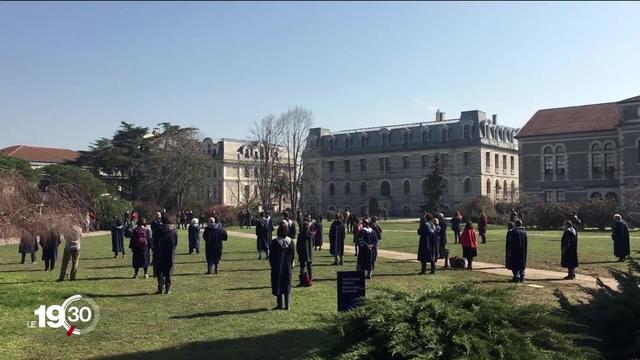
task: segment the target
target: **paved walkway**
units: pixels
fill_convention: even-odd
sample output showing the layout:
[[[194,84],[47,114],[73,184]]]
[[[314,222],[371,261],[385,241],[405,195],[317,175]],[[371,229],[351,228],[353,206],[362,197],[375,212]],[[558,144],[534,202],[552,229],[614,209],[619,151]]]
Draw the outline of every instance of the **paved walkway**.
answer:
[[[584,275],[576,274],[576,280],[562,280],[567,274],[563,272],[530,268],[526,268],[526,279],[536,281],[559,282],[591,288],[597,287],[597,281],[595,277]],[[473,271],[475,271],[503,276],[511,278],[513,274],[501,264],[497,264],[473,261]],[[392,251],[382,249],[378,249],[378,256],[389,259],[413,262],[417,262],[416,258],[416,254]],[[229,235],[238,237],[255,239],[255,235],[246,233],[232,231],[228,231]],[[610,278],[601,278],[604,284],[613,288],[617,288],[617,280]],[[345,252],[349,251],[354,252],[354,246],[345,245]],[[539,285],[528,283],[526,284],[532,287],[543,287]],[[443,260],[439,260],[439,265],[444,265]]]

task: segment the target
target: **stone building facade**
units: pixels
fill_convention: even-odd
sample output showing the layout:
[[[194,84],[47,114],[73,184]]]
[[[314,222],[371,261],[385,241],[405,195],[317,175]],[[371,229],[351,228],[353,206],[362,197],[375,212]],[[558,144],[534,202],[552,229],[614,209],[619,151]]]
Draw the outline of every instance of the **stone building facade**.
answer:
[[[212,160],[212,169],[209,175],[209,184],[205,191],[207,202],[213,206],[219,205],[244,206],[250,203],[255,203],[259,193],[259,189],[256,177],[257,173],[255,170],[257,159],[264,155],[261,146],[252,141],[224,138],[216,140],[204,138],[201,145],[202,153]],[[290,202],[284,197],[281,204],[276,200],[275,211],[286,208]]]
[[[634,185],[640,176],[640,95],[622,101],[606,103],[538,110],[516,136],[520,145],[520,177],[522,191],[526,194],[539,197],[548,202],[574,202],[592,199],[606,199],[624,202],[624,190]]]
[[[444,113],[438,112],[435,121],[332,132],[328,129],[318,128],[311,129],[304,157],[304,176],[301,204],[304,209],[314,212],[347,208],[360,214],[375,214],[386,207],[391,216],[415,216],[425,201],[422,190],[422,182],[431,169],[432,162],[435,156],[440,157],[447,189],[443,199],[449,209],[453,209],[460,203],[481,195],[489,196],[495,201],[507,201],[518,194],[518,144],[514,137],[516,129],[497,124],[497,115],[488,120],[484,111],[463,111],[459,119],[445,119]]]

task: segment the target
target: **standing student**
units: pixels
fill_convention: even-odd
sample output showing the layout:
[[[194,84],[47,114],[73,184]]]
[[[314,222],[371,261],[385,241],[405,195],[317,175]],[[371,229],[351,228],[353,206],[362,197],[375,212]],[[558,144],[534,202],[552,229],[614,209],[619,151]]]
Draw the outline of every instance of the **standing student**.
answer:
[[[193,254],[194,249],[198,255],[199,254],[200,234],[200,228],[199,221],[197,218],[193,218],[190,220],[190,224],[188,228],[188,240],[189,254]]]
[[[303,223],[298,235],[296,246],[296,250],[298,254],[298,258],[300,263],[300,273],[299,277],[300,281],[300,285],[304,285],[305,270],[310,280],[313,279],[312,267],[313,251],[313,240],[315,235],[310,215],[306,215]]]
[[[323,236],[322,232],[323,228],[322,221],[322,217],[323,216],[319,215],[318,216],[315,223],[315,227],[314,246],[314,250],[318,251],[322,250],[323,240]]]
[[[527,252],[528,244],[527,233],[524,228],[521,220],[517,219],[512,230],[508,231],[506,246],[506,257],[507,261],[506,268],[512,270],[513,277],[512,282],[524,282],[525,276],[525,271],[527,259]]]
[[[614,218],[614,224],[612,228],[612,237],[614,248],[614,255],[618,258],[618,262],[624,262],[626,257],[630,255],[630,243],[629,230],[627,224],[622,219],[621,215],[615,213]]]
[[[577,239],[577,233],[571,221],[565,221],[564,226],[564,231],[561,240],[561,266],[568,269],[568,275],[563,279],[568,280],[575,279],[575,270],[578,266]]]
[[[205,250],[207,265],[207,274],[211,274],[213,267],[215,274],[218,274],[220,270],[220,264],[223,248],[223,241],[227,241],[227,234],[222,225],[215,216],[208,219],[208,224],[203,233],[203,238],[205,242]]]
[[[461,229],[462,220],[462,216],[460,212],[456,210],[456,212],[452,218],[451,223],[451,228],[454,235],[454,243],[457,244],[459,240]]]
[[[377,254],[378,237],[375,231],[371,227],[371,223],[369,218],[365,218],[362,220],[363,226],[359,234],[357,246],[358,246],[359,250],[357,261],[357,269],[365,272],[366,278],[371,280],[375,265]]]
[[[375,231],[378,238],[378,242],[382,240],[382,233],[383,231],[380,225],[379,224],[378,219],[376,216],[372,216],[370,219],[371,224],[371,228]]]
[[[418,228],[419,242],[417,259],[421,264],[421,270],[420,274],[426,274],[426,267],[427,261],[431,266],[431,274],[435,274],[435,264],[439,256],[439,251],[440,247],[436,233],[439,232],[439,228],[433,222],[434,219],[431,213],[425,213],[421,219],[419,229]]]
[[[137,223],[137,227],[133,230],[129,245],[129,247],[132,251],[132,266],[134,270],[133,278],[137,278],[140,268],[142,268],[144,272],[144,278],[148,278],[149,252],[149,243],[151,239],[151,233],[147,226],[145,219],[140,219]]]
[[[115,223],[112,227],[111,232],[112,248],[112,252],[114,252],[114,259],[117,258],[118,254],[121,253],[123,258],[125,257],[124,243],[124,239],[125,229],[121,221],[117,219]]]
[[[344,215],[344,221],[346,226],[346,230],[347,234],[351,234],[352,232],[352,213],[348,210],[347,209]]]
[[[268,261],[269,253],[269,244],[271,240],[272,234],[274,228],[273,223],[270,216],[268,212],[264,211],[261,214],[261,219],[259,219],[256,225],[256,245],[259,255],[258,259],[262,260],[264,254],[264,259]]]
[[[65,246],[63,252],[63,257],[61,265],[60,274],[58,281],[62,281],[65,279],[67,267],[71,260],[71,268],[69,276],[71,281],[75,281],[79,262],[79,258],[82,234],[82,228],[78,225],[71,227],[70,231],[65,231],[63,237],[65,241]]]
[[[579,218],[577,212],[578,211],[573,211],[572,214],[570,221],[571,221],[573,226],[572,226],[575,231],[578,232],[583,223],[582,222]]]
[[[269,260],[271,269],[270,271],[272,295],[276,297],[277,304],[275,309],[282,309],[289,310],[291,298],[291,287],[293,268],[295,253],[294,249],[295,243],[288,235],[289,228],[287,224],[281,223],[277,230],[277,237],[270,242],[270,256]]]
[[[478,231],[480,235],[482,240],[482,244],[486,244],[486,235],[488,224],[488,219],[484,212],[481,212],[481,213],[478,219]]]
[[[152,233],[151,241],[150,242],[149,247],[152,253],[151,257],[153,274],[151,275],[156,278],[157,268],[156,270],[157,260],[157,242],[159,238],[162,226],[161,218],[162,214],[159,212],[156,213],[156,218],[152,221],[150,226]]]
[[[465,226],[465,228],[460,236],[460,243],[462,247],[463,251],[463,257],[467,259],[467,269],[472,270],[472,266],[473,258],[477,256],[477,239],[475,231],[472,222],[468,221]]]
[[[19,252],[21,255],[21,264],[25,264],[26,254],[30,254],[32,264],[36,263],[36,253],[39,249],[38,246],[38,242],[35,236],[31,233],[29,231],[23,230],[20,240],[19,247]]]
[[[288,230],[287,236],[292,239],[295,239],[297,234],[296,225],[294,221],[290,218],[290,216],[289,212],[285,210],[282,214],[282,219],[283,217],[282,223],[283,223],[287,226],[287,230]]]
[[[388,210],[386,206],[385,206],[383,210],[383,215],[384,221],[387,221],[388,219]]]
[[[438,223],[440,230],[438,234],[439,238],[440,250],[440,258],[444,260],[444,268],[449,268],[449,251],[447,247],[447,229],[448,225],[445,218],[443,213],[438,213],[438,218],[437,216]]]
[[[165,213],[162,217],[162,226],[156,247],[157,247],[158,257],[157,273],[158,289],[156,294],[163,294],[161,293],[170,294],[171,292],[171,276],[173,269],[175,255],[175,251],[178,241],[178,234],[177,230],[171,227],[171,220]]]
[[[45,265],[45,271],[49,270],[50,271],[54,270],[55,264],[58,254],[58,248],[61,242],[60,237],[59,227],[55,226],[54,227],[45,232],[40,238],[40,244],[42,248],[42,259]]]
[[[345,234],[345,227],[343,221],[343,215],[337,212],[335,218],[330,227],[329,233],[330,247],[330,254],[334,256],[334,263],[331,265],[343,265],[344,246]]]
[[[353,214],[352,215],[353,226],[352,230],[353,238],[353,242],[355,246],[355,252],[354,256],[358,257],[359,249],[357,245],[357,244],[359,237],[359,232],[362,230],[363,226],[358,218]]]

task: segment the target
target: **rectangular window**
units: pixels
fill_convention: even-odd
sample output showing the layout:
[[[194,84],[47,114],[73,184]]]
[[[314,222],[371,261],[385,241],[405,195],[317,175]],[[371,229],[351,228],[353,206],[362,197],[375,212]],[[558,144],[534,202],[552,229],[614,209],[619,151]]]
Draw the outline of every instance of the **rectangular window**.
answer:
[[[469,165],[469,161],[470,153],[468,152],[464,152],[463,155],[463,162],[464,166],[468,166]]]
[[[511,175],[514,175],[515,173],[515,160],[514,156],[511,156],[510,159],[511,165],[510,169],[511,171]]]
[[[408,156],[404,156],[403,159],[403,169],[408,169],[409,167],[409,158]]]
[[[485,161],[486,171],[490,171],[491,165],[491,161],[490,152],[486,152]]]
[[[505,155],[503,155],[503,174],[507,174],[507,156]]]
[[[496,174],[499,173],[499,155],[497,154],[495,154],[494,162],[495,172]]]
[[[558,204],[559,203],[565,203],[566,199],[566,195],[565,191],[557,191],[556,196]]]
[[[328,162],[329,166],[329,172],[332,173],[335,171],[335,165],[334,161],[330,161]]]
[[[361,159],[360,162],[360,166],[361,172],[366,172],[367,170],[367,160],[365,159]]]
[[[545,191],[545,202],[550,203],[550,202],[554,202],[554,195],[555,195],[553,191]]]
[[[384,159],[385,161],[385,172],[388,173],[390,172],[390,158],[386,158]]]
[[[565,176],[566,170],[566,164],[565,157],[562,155],[556,157],[556,170],[557,180],[563,180]]]
[[[592,155],[592,176],[595,178],[601,178],[603,174],[604,168],[604,163],[602,154],[595,153],[593,154]]]
[[[350,173],[351,166],[350,165],[350,160],[344,160],[345,173]]]
[[[448,162],[448,154],[441,154],[441,165],[443,172],[447,168]]]
[[[549,156],[545,157],[544,158],[544,172],[545,176],[549,176],[553,174],[553,157]]]
[[[422,168],[425,169],[428,167],[428,156],[426,155],[422,155]]]
[[[384,172],[385,168],[385,162],[384,158],[379,158],[379,166],[380,172]]]

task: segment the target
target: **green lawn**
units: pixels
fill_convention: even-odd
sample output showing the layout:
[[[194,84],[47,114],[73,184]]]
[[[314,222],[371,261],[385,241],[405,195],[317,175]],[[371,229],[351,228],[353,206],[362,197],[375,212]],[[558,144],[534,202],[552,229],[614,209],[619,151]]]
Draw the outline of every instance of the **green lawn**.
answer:
[[[171,359],[182,358],[243,359],[287,359],[304,358],[307,353],[331,343],[334,339],[323,330],[325,325],[320,316],[336,312],[336,272],[340,268],[329,265],[332,260],[325,249],[314,260],[314,285],[310,288],[295,288],[293,292],[293,308],[290,312],[269,310],[276,304],[270,293],[268,262],[256,260],[255,240],[231,237],[226,245],[220,275],[205,275],[204,255],[186,255],[186,234],[181,230],[173,282],[173,295],[154,295],[155,279],[131,279],[130,257],[112,259],[110,238],[105,236],[83,239],[78,280],[74,282],[55,283],[58,272],[42,272],[43,263],[20,265],[16,245],[0,247],[0,316],[2,341],[0,351],[1,359],[81,359],[101,357],[116,359]],[[390,287],[412,292],[465,280],[476,280],[487,286],[516,286],[507,283],[505,278],[486,274],[456,270],[440,271],[434,276],[417,276],[417,264],[380,258],[372,281],[368,282],[368,296],[381,287]],[[62,329],[27,329],[27,321],[36,319],[32,312],[41,304],[59,304],[74,293],[91,296],[101,308],[101,320],[95,331],[86,335],[67,337]],[[519,300],[554,304],[553,289],[559,287],[572,292],[575,288],[563,284],[539,282],[543,290],[519,285],[516,295]],[[406,250],[414,249],[415,237],[411,234],[391,235],[390,231],[383,242],[384,246],[395,247],[406,243]],[[344,269],[355,269],[355,257],[348,255]]]

